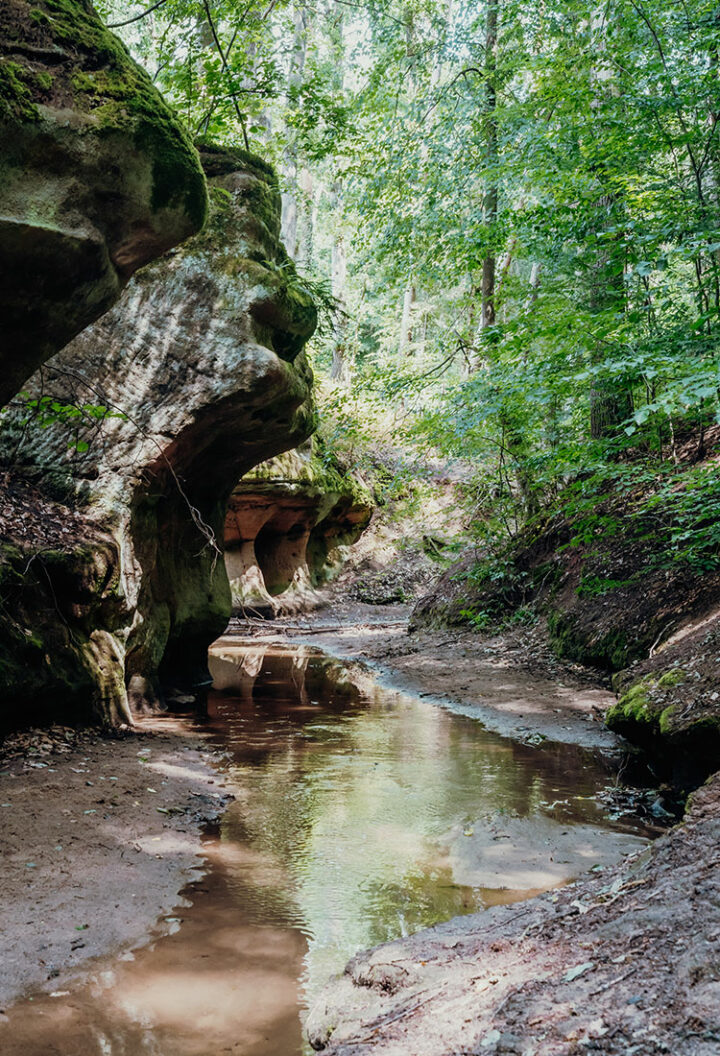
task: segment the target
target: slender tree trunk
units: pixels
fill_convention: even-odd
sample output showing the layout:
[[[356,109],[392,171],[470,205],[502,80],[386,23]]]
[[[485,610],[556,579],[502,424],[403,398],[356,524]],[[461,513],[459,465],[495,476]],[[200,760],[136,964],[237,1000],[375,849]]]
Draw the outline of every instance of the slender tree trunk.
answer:
[[[307,166],[302,166],[298,177],[299,197],[297,243],[298,261],[304,268],[309,268],[312,264],[314,253],[314,238],[316,213],[315,190],[313,176]]]
[[[491,175],[491,182],[485,193],[484,206],[484,219],[491,245],[494,239],[498,215],[498,188],[495,181],[498,160],[497,93],[497,63],[499,0],[489,0],[486,23],[485,60],[485,78],[486,108],[485,129],[487,162]],[[489,248],[483,260],[481,286],[481,329],[486,329],[494,325],[496,318],[496,259],[494,248]]]
[[[346,301],[347,275],[347,265],[346,248],[342,230],[338,226],[333,241],[331,252],[332,293],[344,313],[336,316],[334,328],[333,355],[330,375],[332,380],[344,385],[350,384],[351,366],[348,344],[348,318],[344,312]],[[333,192],[335,210],[339,215],[340,209],[341,186],[337,183]]]
[[[291,258],[296,260],[298,249],[298,195],[297,191],[298,177],[298,154],[296,138],[292,135],[285,150],[282,169],[286,184],[282,198],[281,238]],[[293,47],[290,60],[288,83],[290,90],[299,88],[303,80],[307,51],[307,34],[309,20],[307,10],[302,4],[296,4],[294,14],[294,24]]]
[[[349,385],[353,366],[353,360],[347,311],[347,255],[343,227],[343,188],[341,179],[337,178],[332,185],[331,200],[335,219],[331,258],[332,293],[340,309],[335,318],[331,378],[340,384]],[[335,18],[331,42],[331,52],[336,72],[336,86],[341,98],[344,93],[345,67],[345,21],[341,11]]]
[[[624,277],[624,255],[622,235],[613,239],[597,239],[598,248],[590,275],[588,305],[590,312],[599,316],[612,312],[621,313],[625,310],[626,297]],[[590,419],[590,434],[592,439],[609,439],[617,435],[621,425],[632,413],[632,392],[626,387],[613,379],[593,378],[589,395]],[[597,214],[596,233],[599,234],[617,225],[622,206],[615,193],[602,193],[594,204]],[[591,41],[599,56],[607,50],[605,8],[598,8],[591,21]],[[596,93],[596,105],[599,109],[607,92],[617,96],[617,88],[604,68],[600,71],[592,69],[591,80]],[[598,341],[592,353],[593,364],[599,364],[608,358],[607,347]],[[608,182],[602,161],[595,171],[601,187]],[[594,134],[602,136],[602,128]]]
[[[591,273],[588,305],[591,312],[599,316],[610,312],[623,313],[626,299],[624,276],[623,245],[621,237],[614,240],[601,240],[606,249],[598,251]],[[592,382],[589,396],[590,410],[590,434],[593,439],[607,439],[616,435],[621,425],[633,413],[632,394],[627,387],[619,384],[612,379],[596,378]],[[614,195],[603,195],[596,204],[598,215],[598,232],[616,223],[618,206]],[[607,357],[606,348],[598,342],[593,353],[594,364],[602,363]]]
[[[400,335],[399,350],[402,357],[409,356],[413,340],[413,310],[416,299],[416,288],[411,278],[406,287],[403,299],[400,328]]]

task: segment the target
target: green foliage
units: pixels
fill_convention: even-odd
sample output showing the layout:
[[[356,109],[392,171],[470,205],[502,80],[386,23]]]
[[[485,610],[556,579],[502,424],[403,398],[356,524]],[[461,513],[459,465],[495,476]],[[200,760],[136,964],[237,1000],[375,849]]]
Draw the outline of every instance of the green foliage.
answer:
[[[492,614],[486,611],[475,611],[471,609],[463,609],[459,611],[458,615],[471,626],[479,630],[484,630],[490,627],[494,622]]]
[[[21,434],[25,427],[31,423],[38,428],[45,429],[56,424],[63,426],[68,432],[68,446],[80,454],[84,454],[90,449],[92,437],[98,434],[104,422],[110,419],[126,420],[126,414],[101,405],[65,403],[58,400],[49,395],[31,397],[26,393],[20,393],[15,402],[20,401],[25,415],[17,420]]]
[[[543,510],[554,509],[572,525],[571,546],[588,548],[620,531],[653,538],[655,560],[682,562],[696,572],[717,565],[720,548],[720,489],[710,468],[689,465],[680,437],[697,436],[720,420],[718,338],[720,307],[720,79],[717,75],[720,29],[715,0],[615,0],[600,6],[587,0],[512,0],[448,5],[442,0],[365,0],[350,6],[323,0],[316,6],[214,0],[208,11],[199,0],[168,0],[152,15],[120,30],[192,129],[229,145],[247,143],[274,161],[297,214],[292,252],[302,267],[279,278],[300,286],[323,305],[323,323],[312,353],[322,384],[323,441],[328,451],[379,481],[379,494],[420,495],[412,482],[441,461],[463,480],[463,502],[489,577],[508,579],[507,544],[543,521]],[[143,10],[141,1],[103,0],[103,12],[122,22]],[[586,594],[613,590],[625,583],[593,570],[580,586]],[[493,320],[482,317],[482,287],[488,259],[494,263]],[[492,10],[499,13],[495,48],[487,31]]]
[[[501,614],[489,609],[479,610],[468,608],[459,610],[457,614],[462,621],[477,630],[491,630],[499,631],[519,626],[533,626],[537,621],[537,614],[530,607],[520,606],[506,615]]]
[[[584,596],[600,596],[616,588],[628,586],[632,580],[621,580],[603,577],[596,575],[587,575],[582,577],[577,593]]]

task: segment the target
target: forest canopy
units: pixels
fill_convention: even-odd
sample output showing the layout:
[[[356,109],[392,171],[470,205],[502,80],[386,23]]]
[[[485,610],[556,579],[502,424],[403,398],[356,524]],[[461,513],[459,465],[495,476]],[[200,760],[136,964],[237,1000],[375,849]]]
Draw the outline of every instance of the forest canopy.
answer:
[[[586,531],[607,488],[643,491],[647,504],[663,501],[673,556],[703,566],[718,560],[720,484],[705,457],[705,436],[718,419],[718,333],[720,296],[720,5],[709,0],[489,0],[467,3],[450,0],[161,0],[153,4],[103,0],[97,6],[178,111],[193,135],[247,148],[275,163],[284,193],[283,238],[299,275],[328,309],[313,352],[322,383],[325,442],[350,458],[376,457],[384,445],[410,452],[394,466],[429,456],[463,460],[470,513],[486,539],[507,539],[550,504],[565,504]],[[694,467],[684,456],[692,436]]]

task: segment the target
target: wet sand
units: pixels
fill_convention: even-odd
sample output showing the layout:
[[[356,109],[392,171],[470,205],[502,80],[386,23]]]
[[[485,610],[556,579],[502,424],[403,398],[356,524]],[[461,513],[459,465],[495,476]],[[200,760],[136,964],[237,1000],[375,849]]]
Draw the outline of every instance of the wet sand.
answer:
[[[200,836],[207,823],[222,812],[228,800],[212,763],[216,755],[205,738],[178,719],[141,720],[136,734],[110,740],[89,732],[85,741],[67,752],[62,736],[57,737],[57,750],[0,760],[0,843],[3,895],[0,905],[1,956],[0,961],[0,1010],[28,989],[56,990],[61,979],[93,958],[145,941],[158,920],[177,908],[179,890],[202,873],[204,857]],[[0,1052],[7,1049],[0,1031]]]
[[[289,1056],[302,1050],[298,989],[306,943],[300,931],[260,920],[237,919],[237,892],[233,892],[233,861],[218,837],[207,837],[202,843],[209,874],[185,890],[183,902],[192,909],[176,908],[168,925],[153,929],[136,952],[88,965],[86,972],[58,982],[50,995],[35,994],[32,1003],[25,1001],[9,1009],[0,1036],[2,1056],[139,1056],[143,1053],[188,1056],[235,1053],[239,1056]]]

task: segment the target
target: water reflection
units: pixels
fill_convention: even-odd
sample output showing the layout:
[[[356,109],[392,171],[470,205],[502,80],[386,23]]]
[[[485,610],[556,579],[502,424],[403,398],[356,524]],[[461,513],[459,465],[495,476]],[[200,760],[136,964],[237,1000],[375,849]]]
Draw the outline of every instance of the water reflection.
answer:
[[[286,891],[294,922],[309,938],[303,984],[309,997],[359,949],[492,904],[515,901],[564,882],[595,865],[609,863],[640,844],[640,828],[610,822],[592,796],[609,776],[588,752],[566,744],[534,748],[485,732],[474,719],[452,714],[430,702],[384,688],[359,664],[349,667],[309,649],[254,646],[228,638],[217,643],[210,662],[216,690],[209,699],[209,718],[230,751],[229,782],[240,794],[222,822],[223,839],[248,843],[285,863],[290,881]],[[266,890],[255,893],[261,906]]]
[[[213,1056],[230,1053],[240,1056],[291,1056],[302,1052],[299,981],[307,946],[303,934],[282,914],[282,907],[268,900],[266,915],[254,912],[249,920],[243,910],[259,885],[282,887],[286,878],[275,862],[248,848],[228,845],[212,836],[206,847],[212,867],[207,877],[191,889],[192,905],[175,911],[173,933],[113,963],[100,965],[85,981],[49,995],[38,995],[7,1010],[8,1021],[0,1026],[0,1053],[4,1056]],[[248,888],[242,882],[243,875],[252,882]]]
[[[359,949],[495,903],[515,901],[563,882],[593,865],[609,863],[641,842],[642,829],[609,820],[592,797],[609,776],[588,753],[568,745],[523,746],[485,732],[475,720],[452,714],[426,701],[383,688],[360,666],[347,667],[310,649],[268,648],[228,639],[217,642],[210,657],[214,683],[201,724],[210,728],[227,753],[227,784],[237,797],[206,846],[212,869],[187,895],[192,904],[179,911],[173,932],[126,960],[102,966],[86,981],[55,997],[39,995],[10,1009],[0,1037],[2,1056],[212,1056],[226,1052],[252,1056],[298,1056],[302,1051],[300,1012],[317,990]]]

